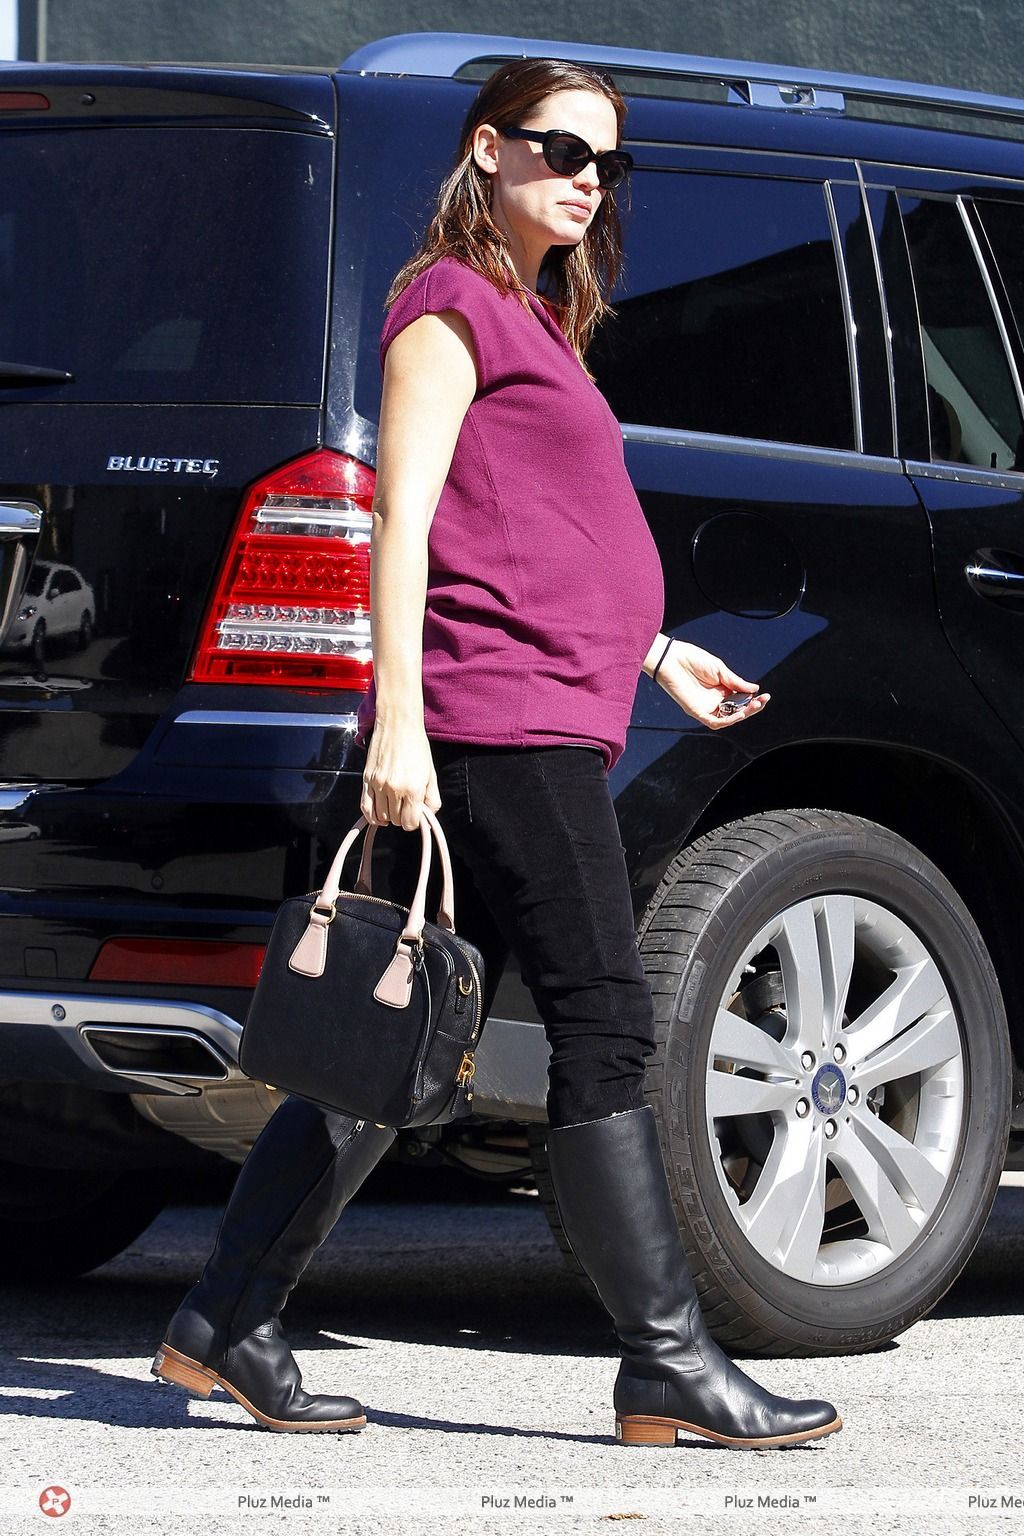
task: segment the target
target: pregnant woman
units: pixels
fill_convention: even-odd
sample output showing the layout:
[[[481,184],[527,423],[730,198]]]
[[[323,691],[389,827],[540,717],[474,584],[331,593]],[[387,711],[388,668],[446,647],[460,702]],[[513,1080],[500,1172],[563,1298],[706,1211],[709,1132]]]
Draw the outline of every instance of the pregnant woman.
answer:
[[[620,229],[613,196],[632,168],[620,144],[626,105],[610,77],[572,63],[520,59],[500,67],[478,92],[424,243],[393,280],[381,343],[384,372],[371,562],[374,681],[360,714],[360,740],[368,744],[360,809],[372,825],[416,830],[424,805],[438,814],[456,865],[459,929],[486,959],[485,1019],[509,950],[514,951],[550,1041],[547,1148],[554,1192],[565,1234],[613,1320],[622,1355],[613,1391],[616,1437],[624,1443],[675,1443],[677,1430],[738,1447],[783,1446],[822,1437],[842,1427],[830,1402],[775,1397],[744,1374],[714,1343],[704,1324],[673,1210],[653,1109],[644,1100],[645,1061],[655,1048],[653,1004],[637,948],[627,869],[606,775],[620,756],[641,669],[686,712],[712,729],[732,728],[764,709],[768,697],[710,654],[660,633],[664,594],[659,556],[626,472],[619,426],[584,365],[585,350],[620,267]],[[301,1271],[395,1134],[291,1097],[269,1121],[243,1168],[202,1279],[175,1314],[154,1369],[173,1380],[198,1367],[275,1429],[349,1429],[366,1423],[358,1401],[305,1395],[278,1316]]]

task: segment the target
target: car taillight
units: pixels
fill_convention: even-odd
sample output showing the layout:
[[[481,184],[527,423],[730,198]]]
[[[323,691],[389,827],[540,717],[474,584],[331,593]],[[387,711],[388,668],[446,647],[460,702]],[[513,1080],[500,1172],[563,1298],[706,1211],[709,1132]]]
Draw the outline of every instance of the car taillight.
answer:
[[[203,626],[189,676],[191,680],[367,689],[371,674],[369,603],[369,551],[374,471],[359,461],[330,449],[317,449],[290,462],[254,483],[245,494],[238,521]]]
[[[0,92],[0,110],[49,110],[50,102],[46,96],[40,93],[5,90]]]
[[[130,938],[110,938],[103,943],[90,970],[89,981],[178,984],[255,988],[263,962],[266,946],[262,944],[201,940],[177,940]]]

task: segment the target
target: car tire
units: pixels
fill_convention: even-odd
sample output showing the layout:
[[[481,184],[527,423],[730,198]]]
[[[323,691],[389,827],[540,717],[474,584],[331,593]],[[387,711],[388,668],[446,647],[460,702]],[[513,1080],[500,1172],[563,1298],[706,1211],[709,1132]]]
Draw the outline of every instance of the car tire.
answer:
[[[926,1314],[957,1279],[981,1234],[998,1187],[1008,1139],[1011,1073],[1007,1026],[998,980],[980,933],[962,900],[934,864],[895,833],[858,817],[825,810],[788,810],[752,816],[713,831],[688,846],[670,865],[641,922],[637,939],[654,998],[658,1045],[647,1069],[647,1096],[656,1111],[681,1234],[709,1326],[725,1349],[744,1355],[805,1355],[857,1352],[885,1343]],[[805,1015],[809,1030],[828,1013],[830,955],[844,1001],[832,1039],[846,1048],[845,1065],[815,1049],[813,1066],[795,1066],[787,1032]],[[581,1273],[560,1230],[539,1131],[531,1139],[539,1193],[569,1266]],[[887,1038],[886,1017],[897,1021],[894,1039]],[[841,1076],[847,1095],[834,1111]],[[916,1055],[924,1069],[904,1074]],[[713,1116],[712,1108],[752,1111]]]
[[[167,1175],[161,1170],[115,1170],[38,1168],[0,1162],[0,1250],[5,1256],[0,1269],[0,1278],[7,1283],[61,1281],[86,1273],[121,1253],[148,1227],[164,1207],[168,1197]]]
[[[659,1119],[662,1146],[683,1241],[708,1324],[721,1345],[736,1355],[825,1355],[877,1348],[929,1312],[967,1264],[994,1201],[1009,1136],[1010,1054],[1003,1000],[989,954],[964,902],[922,852],[882,826],[832,811],[801,809],[747,817],[695,841],[671,863],[640,924],[639,943],[656,1010],[657,1050],[648,1065],[646,1091]],[[801,939],[818,943],[804,959],[803,983],[814,983],[814,956],[840,955],[852,939],[852,963],[843,1017],[847,1088],[877,1072],[882,1044],[858,1067],[856,1033],[886,990],[895,1006],[903,974],[910,1020],[899,1038],[925,1056],[959,1048],[927,1071],[890,1080],[859,1098],[845,1125],[837,1114],[834,1147],[823,1143],[828,1114],[813,1103],[797,1118],[794,1106],[835,1076],[833,1059],[819,1061],[769,1112],[711,1118],[711,1091],[771,1099],[787,1068],[777,1048],[789,1027],[787,982],[798,995],[802,976],[791,955]],[[810,1274],[808,1243],[785,1252],[786,1223],[773,1256],[755,1247],[742,1212],[769,1173],[762,1209],[786,1214],[790,1187],[812,1166],[811,1143],[826,1177],[820,1245]],[[557,1218],[540,1126],[529,1137],[539,1195],[569,1267],[582,1276]],[[717,1055],[721,1048],[741,1055],[751,1017],[722,1021],[723,1004],[735,1010],[745,997],[758,1031],[769,1036],[763,1070]],[[864,1214],[831,1158],[839,1156],[858,1175],[897,1174],[897,1183],[878,1177],[882,1207]],[[927,1009],[920,1024],[912,1021],[914,977],[921,988],[940,989],[952,1009]],[[782,922],[788,972],[760,940]],[[771,1148],[793,1139],[772,1178]],[[801,1123],[807,1126],[808,1154],[794,1162]],[[882,1218],[888,1242],[878,1243],[869,1218]],[[910,1170],[899,1206],[891,1195]],[[841,1258],[840,1275],[828,1275],[830,1257]],[[865,1156],[861,1136],[879,1156]],[[950,1088],[959,1123],[949,1111]]]

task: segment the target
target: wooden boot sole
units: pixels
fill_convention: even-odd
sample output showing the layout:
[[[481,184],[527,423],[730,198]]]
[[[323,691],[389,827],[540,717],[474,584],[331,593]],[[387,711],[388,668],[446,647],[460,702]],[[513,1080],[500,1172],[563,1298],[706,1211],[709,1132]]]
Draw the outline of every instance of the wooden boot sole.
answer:
[[[786,1435],[751,1438],[730,1437],[681,1420],[663,1417],[639,1415],[616,1416],[616,1439],[619,1443],[635,1445],[676,1445],[678,1432],[699,1436],[727,1446],[741,1448],[784,1447],[823,1438],[842,1429],[842,1420],[838,1416],[831,1422],[807,1431],[801,1431]]]
[[[152,1374],[203,1398],[208,1398],[215,1386],[219,1385],[226,1391],[261,1424],[276,1431],[341,1432],[361,1430],[367,1423],[365,1413],[349,1419],[294,1421],[274,1419],[258,1409],[228,1381],[200,1363],[185,1356],[165,1343],[159,1348],[150,1369]]]

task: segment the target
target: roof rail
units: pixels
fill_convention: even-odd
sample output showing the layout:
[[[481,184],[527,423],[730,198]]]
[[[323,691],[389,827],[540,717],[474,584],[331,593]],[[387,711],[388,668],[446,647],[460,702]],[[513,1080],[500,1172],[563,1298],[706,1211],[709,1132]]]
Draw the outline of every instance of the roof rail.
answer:
[[[548,57],[581,62],[632,75],[721,82],[729,89],[731,99],[753,105],[843,111],[846,98],[1001,119],[1024,119],[1024,100],[933,85],[770,64],[558,41],[483,34],[422,32],[389,36],[363,46],[348,57],[340,67],[344,73],[390,74],[450,78],[476,62],[525,57]]]

